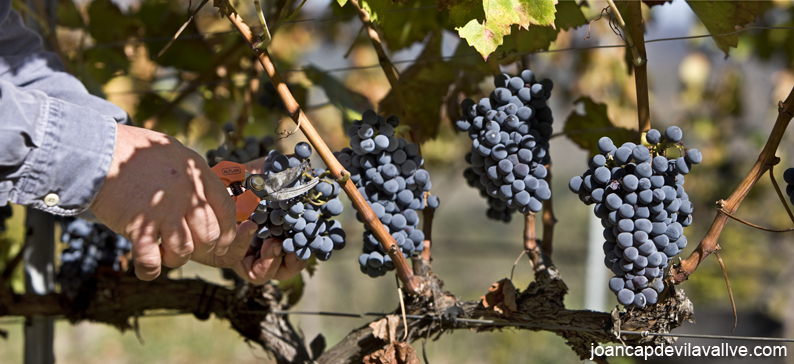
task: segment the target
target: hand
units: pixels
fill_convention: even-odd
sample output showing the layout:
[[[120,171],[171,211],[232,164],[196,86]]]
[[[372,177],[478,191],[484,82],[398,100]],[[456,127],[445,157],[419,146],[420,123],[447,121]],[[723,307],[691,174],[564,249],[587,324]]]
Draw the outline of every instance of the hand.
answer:
[[[307,261],[300,260],[295,253],[290,253],[283,256],[282,243],[281,239],[269,238],[264,240],[263,244],[257,255],[255,251],[249,251],[246,257],[242,260],[241,264],[233,266],[236,273],[242,278],[255,284],[263,284],[271,279],[282,280],[290,278],[300,273],[307,265]],[[263,173],[264,162],[266,158],[263,157],[244,163],[246,170],[251,173]]]
[[[263,240],[263,244],[258,252],[251,252],[239,263],[232,267],[239,276],[247,281],[260,285],[266,283],[269,279],[283,280],[293,277],[300,273],[307,265],[307,261],[303,261],[297,258],[295,253],[283,255],[282,244],[281,239],[271,238]]]
[[[206,261],[209,254],[221,257],[226,254],[237,233],[234,203],[224,185],[211,170],[202,157],[173,138],[160,133],[140,128],[118,125],[116,146],[111,166],[105,181],[90,208],[99,220],[113,230],[131,240],[136,275],[143,280],[154,280],[160,273],[162,265],[173,268],[183,265],[194,255]],[[157,236],[162,237],[162,257]]]

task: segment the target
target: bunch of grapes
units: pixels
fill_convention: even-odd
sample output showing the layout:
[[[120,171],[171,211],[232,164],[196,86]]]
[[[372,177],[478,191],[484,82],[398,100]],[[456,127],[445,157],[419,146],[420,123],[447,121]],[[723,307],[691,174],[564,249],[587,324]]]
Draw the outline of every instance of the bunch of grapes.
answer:
[[[7,205],[0,206],[0,233],[4,232],[6,229],[6,220],[11,217],[12,217],[13,213],[13,212],[12,208],[10,204],[5,204]]]
[[[56,278],[61,287],[61,291],[71,298],[76,297],[80,291],[95,279],[94,275],[99,267],[109,267],[116,271],[122,271],[121,257],[131,250],[132,246],[130,241],[101,224],[89,222],[80,218],[68,217],[61,217],[59,221],[63,231],[61,241],[68,245],[61,253],[61,266]]]
[[[257,236],[262,239],[273,237],[283,239],[282,247],[286,253],[295,253],[300,260],[310,259],[312,252],[319,260],[324,261],[330,258],[332,251],[344,248],[346,235],[339,222],[331,219],[341,214],[344,206],[338,197],[342,187],[336,182],[324,179],[306,194],[289,200],[279,201],[262,201],[259,207],[251,217],[260,227]],[[311,156],[312,150],[308,143],[302,142],[295,145],[295,155],[291,158],[274,151],[269,154],[264,166],[265,174],[279,172],[299,165]],[[327,175],[322,168],[306,172],[290,187],[299,186],[315,178],[321,178]],[[253,246],[257,251],[261,246]]]
[[[533,71],[523,70],[520,77],[511,77],[505,74],[495,77],[494,82],[496,88],[488,98],[484,98],[476,103],[468,98],[461,103],[462,115],[455,123],[457,129],[467,133],[472,140],[471,152],[466,155],[466,161],[472,165],[464,171],[464,176],[470,186],[478,188],[482,196],[488,199],[487,217],[509,223],[513,212],[539,212],[543,202],[551,197],[550,188],[544,179],[547,175],[546,166],[550,160],[548,152],[553,121],[552,112],[546,103],[551,94],[553,83],[548,79],[536,81]]]
[[[376,215],[391,234],[406,259],[414,252],[421,252],[424,248],[424,234],[418,226],[419,220],[418,212],[426,207],[437,208],[440,202],[437,196],[430,195],[431,183],[429,173],[422,168],[423,160],[419,153],[419,147],[415,144],[394,136],[394,131],[401,121],[395,116],[383,118],[370,109],[362,113],[362,120],[356,120],[348,131],[351,141],[351,148],[346,148],[334,154],[344,168],[351,173],[351,178]],[[372,232],[367,228],[363,234],[364,242],[363,253],[359,258],[361,271],[373,278],[384,275],[387,271],[395,269],[393,263]]]
[[[275,140],[270,136],[266,136],[262,138],[258,138],[254,136],[249,136],[244,139],[242,145],[238,146],[231,142],[232,138],[230,136],[236,131],[233,123],[229,122],[224,125],[225,139],[223,144],[217,149],[211,149],[205,154],[209,165],[213,166],[222,161],[229,161],[237,163],[243,163],[268,155],[268,151],[273,147]]]
[[[615,293],[620,304],[643,307],[647,304],[655,304],[664,287],[663,281],[664,271],[671,259],[688,244],[682,229],[692,223],[693,206],[684,190],[684,175],[689,173],[692,165],[700,163],[703,155],[696,149],[686,149],[681,142],[683,134],[680,128],[673,126],[666,130],[663,137],[659,131],[652,129],[645,134],[649,146],[626,143],[617,148],[609,137],[602,137],[597,144],[600,152],[589,160],[589,168],[583,175],[572,178],[568,186],[587,205],[594,204],[594,214],[601,219],[603,227],[605,263],[615,275],[609,282],[609,288]],[[668,159],[668,152],[679,154],[675,159]]]
[[[286,201],[261,201],[256,211],[251,215],[251,219],[259,225],[257,236],[250,249],[258,255],[264,239],[271,237],[282,239],[283,249],[288,253],[295,252],[299,259],[308,260],[313,252],[317,258],[324,261],[330,258],[332,251],[342,249],[345,245],[346,235],[339,222],[330,219],[342,213],[343,205],[338,196],[342,188],[336,182],[324,180],[305,194]],[[265,156],[264,174],[281,172],[289,168],[298,166],[305,160],[309,159],[312,153],[311,146],[303,141],[295,145],[293,156],[287,156],[270,149],[274,142],[272,137],[266,136],[260,139],[250,136],[244,139],[244,146],[238,147],[227,140],[219,149],[207,151],[207,160],[212,165],[224,160],[242,163]],[[317,169],[305,172],[293,185],[283,187],[295,187],[308,182],[313,178],[320,178],[326,175],[325,171]],[[228,123],[223,127],[228,136],[235,132],[234,124]]]

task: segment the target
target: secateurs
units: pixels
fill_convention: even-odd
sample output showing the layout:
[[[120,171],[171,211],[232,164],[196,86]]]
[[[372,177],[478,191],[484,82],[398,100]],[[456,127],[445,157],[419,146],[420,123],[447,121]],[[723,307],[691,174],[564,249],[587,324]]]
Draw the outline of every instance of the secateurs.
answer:
[[[319,183],[320,179],[315,177],[300,185],[294,186],[295,182],[301,177],[309,162],[305,161],[299,165],[280,172],[272,172],[265,174],[252,174],[247,172],[244,165],[228,161],[222,161],[210,169],[222,180],[225,185],[231,189],[232,196],[236,205],[236,215],[238,223],[247,220],[256,209],[259,204],[260,200],[275,201],[289,200],[305,193],[313,188]]]

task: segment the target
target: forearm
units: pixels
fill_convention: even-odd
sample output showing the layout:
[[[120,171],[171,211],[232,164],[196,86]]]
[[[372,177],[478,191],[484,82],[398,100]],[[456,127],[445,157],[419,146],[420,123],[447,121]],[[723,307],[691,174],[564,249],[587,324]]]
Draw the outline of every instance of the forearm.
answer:
[[[115,120],[90,108],[80,106],[51,97],[38,90],[23,90],[5,81],[0,80],[0,205],[9,202],[32,206],[55,214],[70,215],[81,212],[89,206],[102,184],[110,166],[115,145],[116,125]]]

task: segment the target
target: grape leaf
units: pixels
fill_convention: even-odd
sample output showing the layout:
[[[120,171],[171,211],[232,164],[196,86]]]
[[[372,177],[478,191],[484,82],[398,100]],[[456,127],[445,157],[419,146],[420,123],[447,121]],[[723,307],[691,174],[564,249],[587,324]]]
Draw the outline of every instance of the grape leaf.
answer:
[[[74,28],[81,28],[85,26],[83,19],[76,7],[74,1],[70,0],[59,0],[57,8],[57,24],[61,26],[69,27]]]
[[[359,4],[369,15],[372,22],[374,23],[385,24],[385,15],[388,10],[389,0],[360,0]]]
[[[552,42],[556,41],[559,32],[563,30],[567,30],[587,24],[587,20],[579,7],[575,2],[567,1],[561,1],[556,6],[557,11],[553,26],[533,26],[526,30],[518,29],[514,24],[512,34],[505,37],[505,44],[498,49],[500,56],[500,63],[505,64],[511,63],[515,61],[515,57],[508,57],[513,53],[529,53],[549,49]]]
[[[381,24],[382,35],[388,49],[393,52],[412,45],[413,43],[422,41],[426,38],[428,34],[440,31],[441,17],[441,13],[431,10],[424,10],[420,11],[403,11],[388,13],[389,21]],[[417,8],[434,5],[436,3],[432,0],[409,0],[407,3],[399,8],[407,10]]]
[[[135,20],[122,13],[120,9],[115,4],[109,0],[96,0],[91,2],[88,8],[89,21],[88,30],[92,37],[99,42],[104,42],[121,41],[135,34],[137,28]]]
[[[306,77],[315,85],[320,86],[325,92],[331,103],[335,105],[342,113],[343,120],[345,124],[352,123],[351,112],[356,113],[373,108],[369,101],[365,96],[350,90],[345,85],[329,74],[313,66],[304,67]]]
[[[163,40],[146,42],[145,44],[150,55],[155,55],[160,52],[171,37],[183,23],[186,17],[183,9],[175,8],[173,4],[168,1],[160,0],[146,0],[141,3],[139,10],[134,16],[138,21],[144,25],[146,37],[162,37]],[[183,39],[173,43],[169,49],[155,61],[161,65],[196,72],[202,72],[211,67],[214,53],[205,39],[199,38]]]
[[[699,1],[687,0],[687,2],[694,12],[700,19],[710,33],[714,35],[728,33],[735,31],[737,26],[741,27],[749,23],[753,22],[758,15],[762,15],[764,10],[770,6],[768,1]],[[738,34],[733,34],[729,35],[712,37],[718,47],[727,55],[729,52],[730,47],[737,47],[738,43]]]
[[[600,138],[605,136],[609,137],[618,145],[628,141],[634,141],[639,140],[639,133],[635,130],[615,126],[609,118],[607,111],[607,105],[602,103],[597,103],[588,97],[583,96],[574,101],[575,105],[583,102],[584,110],[584,115],[580,114],[575,110],[569,115],[564,128],[564,132],[569,139],[584,149],[589,150],[591,155],[599,153],[597,143]]]
[[[85,63],[85,69],[95,82],[103,85],[116,75],[126,73],[130,66],[130,62],[122,48],[94,48],[86,50],[83,54],[83,59]]]
[[[420,62],[412,65],[402,73],[400,80],[401,91],[405,99],[406,105],[402,105],[393,88],[380,102],[380,110],[381,114],[404,116],[404,124],[410,126],[412,131],[416,132],[420,141],[435,138],[438,132],[441,118],[440,111],[450,84],[455,80],[455,74],[453,70],[446,62]],[[430,39],[418,59],[434,59],[441,56],[441,33],[436,33]]]
[[[485,0],[484,5],[485,20],[481,23],[476,18],[468,21],[465,26],[456,28],[461,36],[486,59],[497,47],[503,43],[503,37],[511,33],[511,26],[515,24],[520,28],[529,29],[530,25],[554,26],[555,14],[555,0]],[[455,20],[459,22],[462,15],[456,13]],[[475,8],[470,15],[478,15]],[[453,6],[466,6],[463,4]]]

